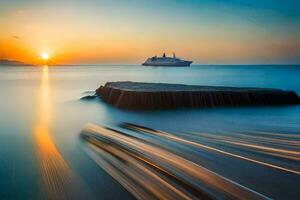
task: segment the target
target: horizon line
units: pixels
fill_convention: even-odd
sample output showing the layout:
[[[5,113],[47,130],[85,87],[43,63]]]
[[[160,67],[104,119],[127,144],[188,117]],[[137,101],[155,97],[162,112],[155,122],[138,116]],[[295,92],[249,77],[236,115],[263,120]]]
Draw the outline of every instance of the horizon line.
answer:
[[[43,66],[45,65],[53,67],[58,66],[56,67],[65,66],[117,66],[115,65],[124,66],[143,66],[140,64],[129,64],[111,63],[107,64],[103,63],[98,63],[100,64],[33,64],[15,65],[6,65],[9,66]],[[300,62],[299,64],[287,64],[289,63],[275,64],[268,63],[262,64],[210,64],[196,63],[194,64],[193,64],[189,67],[196,66],[300,66]],[[1,63],[0,65],[1,67]],[[157,67],[159,67],[158,65]]]
[[[43,65],[54,66],[92,66],[107,65],[111,66],[116,65],[121,65],[125,66],[132,65],[142,65],[138,63],[73,63],[59,64],[52,61],[49,62],[51,63],[42,63],[38,64],[28,63],[23,61],[11,59],[4,58],[0,58],[0,60],[15,62],[20,62],[21,65],[28,66],[39,66]],[[197,65],[208,66],[206,65],[221,66],[226,66],[230,65],[235,66],[239,65],[240,66],[250,66],[261,65],[268,66],[273,65],[271,66],[278,65],[291,66],[295,66],[300,65],[300,63],[194,63],[190,65],[192,66]],[[0,65],[1,67],[1,63],[0,61]],[[14,65],[13,63],[12,66]]]

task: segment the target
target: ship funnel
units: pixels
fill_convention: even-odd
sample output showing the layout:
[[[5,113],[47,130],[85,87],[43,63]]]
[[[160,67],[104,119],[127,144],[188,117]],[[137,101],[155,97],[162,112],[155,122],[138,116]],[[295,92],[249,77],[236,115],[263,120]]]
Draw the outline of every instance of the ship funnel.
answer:
[[[173,53],[173,58],[176,58],[176,56],[174,52]]]

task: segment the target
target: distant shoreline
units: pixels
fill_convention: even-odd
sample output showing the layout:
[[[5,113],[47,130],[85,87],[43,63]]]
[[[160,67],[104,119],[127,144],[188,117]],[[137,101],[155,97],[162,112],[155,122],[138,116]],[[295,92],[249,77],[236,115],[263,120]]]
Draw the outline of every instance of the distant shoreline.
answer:
[[[0,59],[0,66],[34,66],[34,65],[22,62],[15,60],[4,59]]]

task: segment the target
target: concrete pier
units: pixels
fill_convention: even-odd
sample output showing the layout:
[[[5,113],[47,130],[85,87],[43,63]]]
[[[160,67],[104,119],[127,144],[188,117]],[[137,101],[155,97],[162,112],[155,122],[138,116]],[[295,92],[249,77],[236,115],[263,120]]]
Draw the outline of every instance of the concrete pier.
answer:
[[[101,86],[96,90],[96,94],[101,97],[104,101],[113,106],[124,109],[158,109],[190,107],[204,107],[237,106],[273,105],[287,105],[300,104],[300,100],[297,94],[293,91],[286,91],[278,89],[252,88],[223,87],[205,86],[199,86],[176,84],[154,83],[130,82],[109,82],[104,85],[106,86]]]

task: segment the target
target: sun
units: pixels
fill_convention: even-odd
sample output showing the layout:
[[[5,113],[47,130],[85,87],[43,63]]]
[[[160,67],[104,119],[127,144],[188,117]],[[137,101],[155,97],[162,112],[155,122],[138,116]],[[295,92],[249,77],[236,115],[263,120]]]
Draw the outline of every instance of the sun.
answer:
[[[49,54],[46,52],[44,52],[40,54],[40,57],[44,60],[48,60],[49,58]]]

